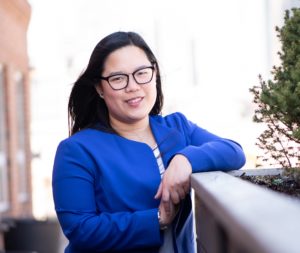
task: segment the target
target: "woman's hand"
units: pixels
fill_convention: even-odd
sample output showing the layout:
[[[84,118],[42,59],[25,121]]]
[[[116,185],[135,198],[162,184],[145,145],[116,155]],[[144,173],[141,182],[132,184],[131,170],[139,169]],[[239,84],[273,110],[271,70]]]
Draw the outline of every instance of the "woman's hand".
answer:
[[[167,213],[171,212],[172,205],[170,204],[172,203],[175,205],[179,203],[183,199],[184,199],[190,190],[190,176],[192,172],[192,168],[190,163],[186,157],[179,154],[174,156],[165,172],[155,197],[157,199],[161,198],[161,203],[164,207],[164,211]]]
[[[165,207],[164,203],[161,200],[159,207],[159,213],[160,217],[159,221],[161,229],[164,230],[164,228],[168,226],[168,225],[172,223],[179,209],[179,206],[175,206],[172,202],[167,205],[171,208],[168,210],[166,210]]]

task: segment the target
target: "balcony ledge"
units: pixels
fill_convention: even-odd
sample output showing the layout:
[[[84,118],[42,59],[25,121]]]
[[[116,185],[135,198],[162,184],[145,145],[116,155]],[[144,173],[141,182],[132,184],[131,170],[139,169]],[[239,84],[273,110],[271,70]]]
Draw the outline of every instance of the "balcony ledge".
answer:
[[[300,200],[273,191],[240,179],[236,175],[245,172],[241,171],[226,173],[220,171],[214,172],[197,173],[192,176],[192,184],[195,194],[195,212],[198,253],[203,252],[215,253],[216,252],[245,252],[278,253],[286,252],[293,253],[298,253],[300,249],[299,231],[300,229]]]

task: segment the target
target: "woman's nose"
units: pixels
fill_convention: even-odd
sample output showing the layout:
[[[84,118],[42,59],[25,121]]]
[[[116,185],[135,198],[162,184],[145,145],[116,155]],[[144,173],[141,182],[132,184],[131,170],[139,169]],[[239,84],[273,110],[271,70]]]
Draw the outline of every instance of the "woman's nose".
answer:
[[[136,81],[133,76],[134,75],[129,75],[128,84],[126,88],[127,93],[128,92],[131,91],[135,91],[140,89],[140,86]]]

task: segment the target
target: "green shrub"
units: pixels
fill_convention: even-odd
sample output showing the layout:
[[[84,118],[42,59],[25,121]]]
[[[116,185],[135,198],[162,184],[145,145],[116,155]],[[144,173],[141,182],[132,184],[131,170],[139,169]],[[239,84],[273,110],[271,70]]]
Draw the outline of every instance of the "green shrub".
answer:
[[[250,91],[253,95],[253,101],[256,106],[255,112],[253,118],[254,122],[265,123],[266,128],[257,139],[257,145],[263,150],[264,154],[258,158],[260,164],[256,166],[260,166],[266,163],[286,168],[296,167],[300,166],[300,8],[294,8],[290,11],[285,12],[284,24],[281,29],[276,26],[277,36],[280,40],[282,45],[279,54],[281,62],[280,66],[274,66],[271,72],[273,79],[266,81],[259,75],[259,85],[251,88]]]

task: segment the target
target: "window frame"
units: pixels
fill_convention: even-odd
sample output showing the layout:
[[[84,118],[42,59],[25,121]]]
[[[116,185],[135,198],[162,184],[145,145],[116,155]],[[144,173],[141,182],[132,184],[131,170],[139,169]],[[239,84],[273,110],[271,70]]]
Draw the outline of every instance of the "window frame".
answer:
[[[9,198],[8,165],[8,151],[7,146],[8,148],[7,129],[7,116],[6,89],[5,76],[4,67],[0,62],[0,189],[2,193],[0,195],[0,213],[8,210],[10,205]]]
[[[17,197],[19,202],[23,203],[28,201],[29,197],[28,186],[28,178],[26,152],[26,119],[25,114],[26,116],[25,97],[25,88],[24,75],[20,71],[16,71],[14,74],[15,87],[16,95],[15,99],[16,105],[16,115],[18,135],[17,141],[16,160],[18,175],[19,180],[18,195]]]

